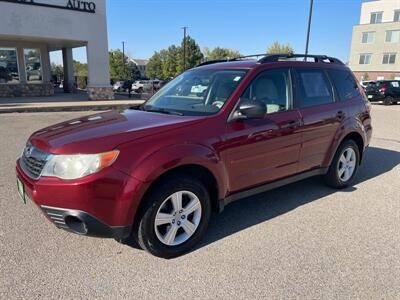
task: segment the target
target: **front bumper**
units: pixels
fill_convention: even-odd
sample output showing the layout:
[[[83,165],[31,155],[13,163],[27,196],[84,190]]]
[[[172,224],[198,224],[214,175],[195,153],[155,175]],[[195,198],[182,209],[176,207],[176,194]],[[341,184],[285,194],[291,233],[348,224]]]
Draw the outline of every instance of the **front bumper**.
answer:
[[[84,235],[100,237],[112,237],[120,239],[129,235],[139,203],[142,198],[147,185],[139,180],[111,167],[105,169],[100,172],[77,180],[67,181],[50,177],[41,177],[37,180],[27,176],[17,160],[16,169],[17,176],[24,185],[25,193],[43,212],[49,220],[59,228],[72,232]]]
[[[90,236],[94,237],[113,238],[120,240],[129,237],[131,230],[131,225],[121,226],[110,226],[104,223],[95,217],[85,212],[71,209],[65,209],[46,206],[42,206],[40,207],[49,220],[58,228],[77,234]]]

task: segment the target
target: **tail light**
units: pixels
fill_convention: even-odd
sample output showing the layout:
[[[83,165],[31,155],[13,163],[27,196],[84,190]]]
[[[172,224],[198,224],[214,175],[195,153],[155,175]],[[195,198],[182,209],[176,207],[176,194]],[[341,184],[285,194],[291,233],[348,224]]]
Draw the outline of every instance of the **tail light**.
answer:
[[[385,87],[387,86],[384,86],[380,88],[379,89],[378,91],[382,94],[384,94],[385,93],[387,88]]]

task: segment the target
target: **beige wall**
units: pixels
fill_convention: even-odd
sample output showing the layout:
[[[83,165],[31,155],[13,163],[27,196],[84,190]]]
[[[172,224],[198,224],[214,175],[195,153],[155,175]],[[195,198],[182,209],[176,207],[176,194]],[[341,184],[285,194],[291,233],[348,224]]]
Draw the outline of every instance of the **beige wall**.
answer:
[[[361,73],[367,72],[371,74],[369,79],[377,79],[374,76],[378,74],[384,74],[385,78],[388,77],[397,76],[400,71],[400,41],[392,43],[386,42],[386,31],[391,30],[400,30],[400,22],[393,22],[394,12],[396,9],[400,9],[400,0],[380,0],[376,1],[366,2],[362,4],[362,9],[360,22],[362,24],[353,26],[353,32],[350,55],[349,58],[349,66],[354,72]],[[383,11],[383,16],[382,23],[376,24],[370,24],[370,12]],[[384,53],[396,53],[396,59],[395,64],[382,64]],[[373,43],[362,43],[362,36],[363,32],[375,32],[375,37]],[[370,64],[359,64],[360,54],[372,53],[371,62]]]
[[[400,0],[376,0],[378,1],[374,1],[364,2],[362,5],[360,19],[360,24],[369,24],[370,22],[370,14],[373,12],[378,12],[383,11],[382,22],[393,22],[394,12],[393,8],[396,7],[400,10]]]

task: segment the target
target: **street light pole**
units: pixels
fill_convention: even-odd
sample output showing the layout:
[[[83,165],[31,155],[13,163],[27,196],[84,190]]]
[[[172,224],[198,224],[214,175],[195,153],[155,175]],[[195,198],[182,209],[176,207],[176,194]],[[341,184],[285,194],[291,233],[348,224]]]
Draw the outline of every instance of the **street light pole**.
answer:
[[[183,71],[187,70],[186,69],[186,41],[187,31],[188,27],[187,26],[183,26],[185,27],[182,27],[184,33],[183,44]]]
[[[123,75],[125,78],[125,43],[126,42],[122,41],[122,53],[123,51],[122,55],[123,54],[122,58],[123,68]],[[125,79],[124,77],[123,79]]]
[[[307,60],[307,57],[309,49],[309,41],[310,37],[311,23],[312,19],[313,5],[313,0],[310,0],[309,16],[308,21],[307,37],[306,42],[305,56],[305,60]]]

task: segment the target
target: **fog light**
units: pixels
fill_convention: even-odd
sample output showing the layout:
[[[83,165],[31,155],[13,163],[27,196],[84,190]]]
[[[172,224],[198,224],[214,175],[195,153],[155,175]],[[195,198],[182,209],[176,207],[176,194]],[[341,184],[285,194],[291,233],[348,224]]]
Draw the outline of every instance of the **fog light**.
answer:
[[[65,217],[65,222],[68,227],[74,232],[80,234],[87,234],[87,230],[88,231],[85,223],[77,217],[73,216],[69,216]]]

